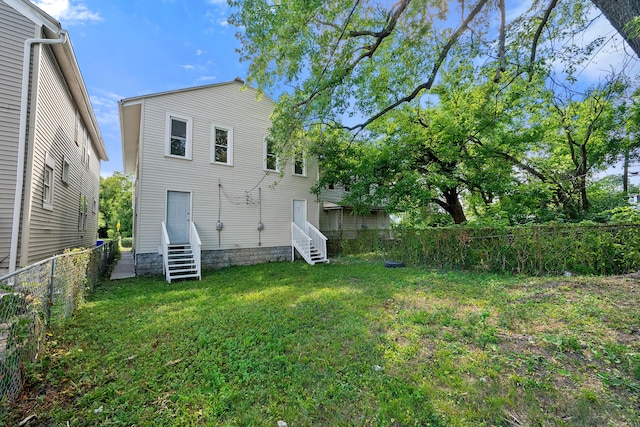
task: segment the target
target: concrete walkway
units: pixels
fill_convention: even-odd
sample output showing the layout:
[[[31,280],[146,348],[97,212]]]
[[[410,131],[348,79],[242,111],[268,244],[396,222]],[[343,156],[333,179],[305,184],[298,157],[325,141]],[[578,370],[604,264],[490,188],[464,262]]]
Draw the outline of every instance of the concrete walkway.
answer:
[[[135,277],[135,271],[133,255],[131,250],[123,250],[121,247],[121,255],[110,277],[111,280],[115,280]]]

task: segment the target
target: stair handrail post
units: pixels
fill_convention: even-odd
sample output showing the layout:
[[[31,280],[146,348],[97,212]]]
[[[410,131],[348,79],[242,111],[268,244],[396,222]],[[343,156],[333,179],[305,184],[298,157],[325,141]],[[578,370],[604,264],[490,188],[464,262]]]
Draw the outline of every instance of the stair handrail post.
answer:
[[[323,259],[327,259],[326,241],[329,239],[321,233],[313,224],[307,222],[307,229],[312,243],[318,250]]]
[[[168,247],[170,242],[165,222],[163,220],[161,223],[161,253],[163,260],[163,272],[165,275],[166,280],[170,283],[169,267],[168,262]]]
[[[190,238],[189,242],[192,248],[192,250],[196,264],[196,268],[199,281],[201,278],[201,245],[202,245],[200,237],[196,227],[195,222],[190,221]]]

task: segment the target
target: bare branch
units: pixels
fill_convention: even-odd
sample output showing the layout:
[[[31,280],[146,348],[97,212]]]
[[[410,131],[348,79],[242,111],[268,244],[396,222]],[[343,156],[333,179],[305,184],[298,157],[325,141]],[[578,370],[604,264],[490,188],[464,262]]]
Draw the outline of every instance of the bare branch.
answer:
[[[531,72],[536,56],[537,46],[543,30],[546,25],[553,10],[557,4],[557,0],[551,0],[550,4],[546,10],[541,22],[536,31],[532,44],[529,67]],[[530,73],[529,81],[532,77]]]
[[[500,80],[501,71],[503,73],[506,69],[506,59],[505,50],[506,30],[505,28],[506,24],[506,14],[505,1],[501,0],[499,2],[499,6],[501,13],[501,20],[499,38],[499,51],[498,55],[500,59],[500,67],[496,70],[496,74],[493,81],[497,84]]]
[[[440,67],[446,58],[449,52],[472,20],[482,9],[489,0],[480,0],[468,16],[451,36],[441,51],[434,65],[428,81],[416,87],[412,93],[398,100],[392,104],[386,107],[362,123],[348,128],[347,129],[351,131],[355,131],[359,132],[373,122],[404,103],[410,102],[414,99],[424,90],[430,89],[434,82]]]

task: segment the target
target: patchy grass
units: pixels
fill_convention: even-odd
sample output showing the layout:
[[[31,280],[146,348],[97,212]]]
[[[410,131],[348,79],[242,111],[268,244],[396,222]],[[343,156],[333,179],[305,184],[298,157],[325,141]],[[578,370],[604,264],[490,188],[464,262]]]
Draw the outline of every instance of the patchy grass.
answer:
[[[102,284],[71,321],[54,329],[45,355],[31,375],[29,386],[20,403],[0,417],[0,423],[10,424],[35,414],[27,425],[252,425],[274,425],[282,419],[292,426],[329,425],[397,426],[414,425],[448,426],[477,425],[636,425],[640,417],[640,286],[634,277],[572,277],[538,278],[430,271],[417,267],[387,269],[379,262],[351,258],[316,267],[300,263],[281,263],[220,270],[206,274],[202,281],[167,284],[161,279],[133,279]]]

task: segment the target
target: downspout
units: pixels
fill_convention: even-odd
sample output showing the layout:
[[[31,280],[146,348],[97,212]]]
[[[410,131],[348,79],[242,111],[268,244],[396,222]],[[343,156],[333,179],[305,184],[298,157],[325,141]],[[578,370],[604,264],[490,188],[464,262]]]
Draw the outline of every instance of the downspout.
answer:
[[[31,49],[34,44],[64,44],[67,40],[67,31],[61,30],[59,38],[55,39],[33,38],[25,40],[24,45],[20,113],[19,125],[16,185],[13,214],[9,267],[9,273],[13,273],[16,269],[18,246],[19,232],[22,201],[22,194],[24,183],[24,170],[25,154],[27,131],[27,118],[29,87],[30,80],[29,80],[31,56]]]

